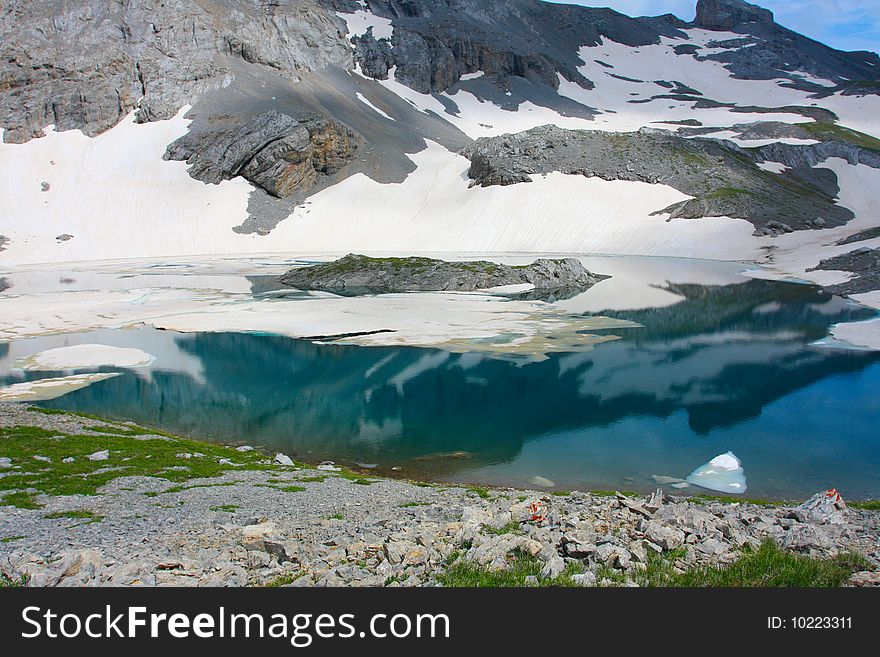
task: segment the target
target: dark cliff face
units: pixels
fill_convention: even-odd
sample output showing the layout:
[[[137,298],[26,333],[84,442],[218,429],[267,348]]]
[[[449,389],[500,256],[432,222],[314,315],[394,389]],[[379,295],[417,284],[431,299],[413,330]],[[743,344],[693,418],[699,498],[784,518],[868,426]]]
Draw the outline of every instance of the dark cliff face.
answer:
[[[745,79],[774,79],[801,71],[838,83],[837,91],[855,90],[876,93],[876,87],[860,85],[861,81],[876,80],[880,71],[880,58],[876,53],[839,51],[778,25],[770,11],[741,0],[698,0],[694,26],[708,30],[734,32],[751,38],[741,49],[710,55],[706,58],[724,63],[735,77]],[[825,89],[793,78],[790,86],[820,93],[830,93]]]
[[[771,11],[740,0],[698,0],[696,9],[695,26],[705,29],[720,31],[728,31],[744,24],[755,23],[768,25],[774,23],[774,17]]]
[[[412,0],[404,2],[377,0],[368,3],[372,12],[393,22],[394,34],[390,42],[370,36],[358,39],[356,57],[367,75],[385,80],[390,68],[396,67],[396,78],[421,93],[442,92],[458,82],[462,75],[482,70],[504,89],[510,77],[522,77],[554,89],[558,88],[558,74],[588,89],[593,85],[577,69],[582,64],[577,53],[582,46],[597,45],[603,38],[634,47],[658,43],[661,36],[685,36],[680,31],[686,24],[670,16],[654,19],[634,19],[609,9],[554,4],[530,0]],[[355,11],[360,5],[337,0],[324,0],[326,6],[342,11]]]

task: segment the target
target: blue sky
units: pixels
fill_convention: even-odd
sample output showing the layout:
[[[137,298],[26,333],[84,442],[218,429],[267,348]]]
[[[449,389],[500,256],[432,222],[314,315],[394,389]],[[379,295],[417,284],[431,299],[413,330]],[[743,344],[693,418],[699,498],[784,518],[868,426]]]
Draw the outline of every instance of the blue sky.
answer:
[[[759,0],[754,3],[772,10],[778,23],[836,48],[847,50],[870,50],[876,52],[880,49],[880,0]],[[553,0],[559,2],[592,6],[609,6],[623,13],[634,16],[672,13],[685,20],[693,20],[696,0]]]

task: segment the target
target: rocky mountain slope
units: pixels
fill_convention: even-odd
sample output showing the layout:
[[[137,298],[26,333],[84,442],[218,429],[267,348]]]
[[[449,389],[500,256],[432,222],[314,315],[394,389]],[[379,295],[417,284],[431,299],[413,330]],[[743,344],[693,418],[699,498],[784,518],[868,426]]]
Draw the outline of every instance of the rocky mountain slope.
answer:
[[[528,251],[636,253],[750,260],[770,265],[781,275],[809,276],[808,268],[852,250],[844,241],[877,227],[875,190],[880,179],[880,57],[875,53],[838,51],[777,25],[771,12],[740,0],[699,0],[693,23],[670,16],[631,18],[607,9],[521,0],[318,0],[287,1],[227,0],[64,3],[54,0],[45,3],[7,2],[0,11],[0,169],[0,234],[4,243],[0,264],[218,253],[389,251]],[[841,273],[821,277],[821,283],[844,283],[848,275]],[[856,246],[876,248],[874,236]]]

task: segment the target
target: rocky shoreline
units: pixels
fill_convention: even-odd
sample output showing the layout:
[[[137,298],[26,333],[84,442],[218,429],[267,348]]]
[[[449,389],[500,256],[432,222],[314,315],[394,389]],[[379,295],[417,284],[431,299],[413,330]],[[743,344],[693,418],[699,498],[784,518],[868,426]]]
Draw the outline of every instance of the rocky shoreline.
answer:
[[[316,467],[297,464],[282,454],[270,458],[247,446],[224,447],[180,439],[131,424],[45,411],[22,405],[0,403],[0,572],[7,581],[39,586],[235,586],[258,585],[328,586],[432,586],[445,583],[450,569],[466,567],[489,573],[506,570],[514,559],[527,559],[536,566],[525,585],[639,586],[646,571],[661,558],[673,572],[733,563],[746,545],[758,546],[769,538],[788,551],[823,559],[854,551],[865,558],[849,585],[877,585],[880,560],[880,512],[849,507],[834,494],[822,493],[798,506],[675,497],[658,490],[649,496],[573,492],[558,496],[543,492],[430,484],[375,478],[325,464]],[[95,494],[46,494],[42,491],[81,490],[91,478]],[[156,461],[156,472],[146,477],[140,464]],[[31,482],[17,489],[15,476]]]

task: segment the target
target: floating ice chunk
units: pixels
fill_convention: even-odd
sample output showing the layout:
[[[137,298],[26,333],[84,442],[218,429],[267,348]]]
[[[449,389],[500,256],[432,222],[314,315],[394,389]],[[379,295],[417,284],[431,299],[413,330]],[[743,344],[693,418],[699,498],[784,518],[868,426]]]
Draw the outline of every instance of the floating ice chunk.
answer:
[[[43,401],[57,398],[69,393],[86,387],[94,383],[118,376],[120,373],[94,373],[32,381],[13,384],[4,388],[0,389],[0,401],[21,402]]]
[[[124,368],[137,368],[149,366],[154,360],[153,356],[139,349],[96,344],[80,344],[46,350],[17,360],[13,364],[14,368],[30,371],[57,371],[81,369],[88,369],[105,366],[112,366]]]
[[[723,493],[742,494],[747,490],[745,475],[739,459],[731,451],[715,457],[707,463],[694,470],[685,480],[689,483],[710,490]]]

